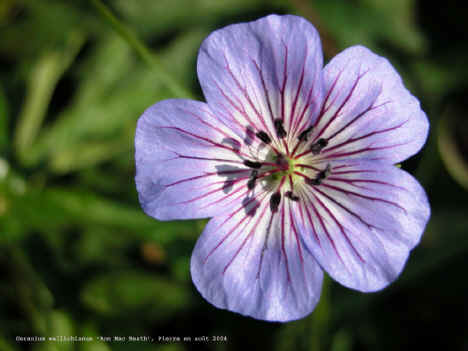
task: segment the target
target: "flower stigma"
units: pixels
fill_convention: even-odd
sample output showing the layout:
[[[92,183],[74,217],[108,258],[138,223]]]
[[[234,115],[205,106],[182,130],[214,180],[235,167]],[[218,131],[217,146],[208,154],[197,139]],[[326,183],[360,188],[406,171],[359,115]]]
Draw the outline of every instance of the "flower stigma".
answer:
[[[263,189],[273,193],[270,199],[270,208],[273,214],[277,211],[282,197],[290,200],[296,202],[300,201],[300,196],[296,195],[297,190],[301,191],[301,189],[304,185],[313,186],[317,186],[321,184],[323,180],[327,178],[331,172],[331,167],[328,162],[325,168],[314,167],[314,162],[323,149],[328,146],[328,141],[323,138],[309,142],[309,136],[313,132],[314,126],[310,126],[302,130],[297,137],[295,143],[293,138],[288,138],[288,132],[284,127],[281,119],[275,119],[274,124],[275,134],[270,135],[266,132],[262,130],[255,132],[255,136],[269,149],[263,160],[261,156],[257,155],[256,160],[244,159],[242,163],[251,170],[246,186],[250,191],[254,190],[257,184],[262,184]],[[246,128],[252,133],[253,127]],[[319,161],[315,163],[324,163]]]

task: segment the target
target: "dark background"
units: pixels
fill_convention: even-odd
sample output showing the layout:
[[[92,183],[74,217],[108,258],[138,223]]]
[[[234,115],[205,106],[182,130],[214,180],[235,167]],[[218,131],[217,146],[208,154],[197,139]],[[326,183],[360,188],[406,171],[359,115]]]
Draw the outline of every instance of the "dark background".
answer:
[[[468,37],[467,14],[457,1],[432,2],[421,0],[289,0],[116,0],[104,2],[120,22],[105,16],[97,1],[21,0],[0,0],[0,350],[75,350],[92,351],[125,350],[235,350],[246,347],[279,350],[468,350],[468,319],[466,257],[468,250],[468,125],[467,121],[468,95]],[[199,44],[210,32],[227,24],[256,19],[271,13],[294,13],[309,19],[321,32],[326,61],[346,47],[360,43],[389,59],[402,76],[408,89],[419,99],[431,122],[430,138],[421,153],[401,165],[425,187],[432,207],[432,216],[420,245],[414,250],[401,277],[383,292],[361,295],[327,279],[318,309],[305,319],[285,324],[262,322],[214,308],[199,295],[190,280],[189,263],[191,252],[205,221],[158,222],[144,215],[139,207],[134,182],[133,140],[136,121],[145,108],[159,100],[191,94],[202,101],[195,66]],[[41,336],[90,336],[227,336],[227,342],[125,343],[28,343],[15,341],[16,336]],[[150,57],[134,38],[139,38],[155,55]]]

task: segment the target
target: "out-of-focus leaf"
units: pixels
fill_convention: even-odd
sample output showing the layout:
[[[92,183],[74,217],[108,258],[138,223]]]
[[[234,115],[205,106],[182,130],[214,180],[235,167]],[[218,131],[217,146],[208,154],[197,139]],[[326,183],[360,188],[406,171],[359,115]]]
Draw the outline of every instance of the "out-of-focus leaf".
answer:
[[[352,350],[352,338],[350,334],[344,329],[342,329],[337,332],[333,337],[331,346],[330,350],[333,351],[348,351]]]
[[[104,71],[98,74],[96,81],[89,78],[81,84],[76,96],[75,104],[58,116],[57,121],[41,136],[40,140],[31,154],[31,158],[37,163],[45,158],[49,158],[51,162],[51,167],[55,172],[64,173],[88,167],[129,151],[133,148],[133,138],[136,120],[146,108],[159,100],[171,97],[165,87],[158,78],[158,70],[149,70],[134,59],[129,62],[131,55],[127,47],[122,47],[121,39],[116,39],[111,36],[108,40],[117,40],[113,45],[109,45],[102,53],[100,49],[92,58],[99,57],[97,61],[101,66],[87,66],[91,72],[99,71],[101,67]],[[193,57],[196,51],[194,43],[198,43],[199,36],[193,37],[183,45],[175,45],[167,50],[165,54],[161,56],[163,61],[178,56]],[[116,52],[117,62],[123,63],[122,67],[114,63],[110,63],[112,70],[106,67],[107,63],[103,56],[112,57]],[[93,94],[86,92],[87,87],[92,90]]]
[[[55,188],[57,189],[48,189],[44,194],[44,201],[61,207],[68,213],[70,218],[75,221],[85,221],[113,227],[125,227],[131,229],[152,229],[155,223],[151,218],[147,216],[140,210],[119,204],[113,201],[102,198],[92,193],[88,193],[77,190]]]
[[[198,232],[194,222],[190,221],[166,222],[159,222],[145,214],[141,209],[121,204],[89,192],[85,192],[78,189],[55,188],[39,189],[28,187],[23,179],[9,172],[9,175],[4,182],[0,182],[0,189],[5,189],[5,195],[0,195],[0,221],[4,226],[4,233],[0,237],[0,241],[17,240],[23,234],[34,230],[47,234],[75,226],[86,228],[92,225],[105,226],[109,228],[118,228],[132,234],[133,237],[154,240],[164,245],[181,238],[190,239]],[[48,236],[50,240],[64,240],[63,234],[56,236]]]
[[[65,173],[85,168],[109,159],[132,149],[134,131],[137,118],[148,106],[159,100],[171,97],[158,78],[159,74],[157,70],[149,70],[136,61],[129,49],[121,39],[111,35],[102,40],[103,45],[97,45],[96,49],[82,69],[85,78],[81,81],[72,106],[59,115],[57,120],[42,136],[28,156],[32,163],[36,163],[49,156],[52,170],[60,173]],[[171,70],[177,75],[190,82],[195,75],[194,60],[199,45],[203,36],[202,32],[193,32],[183,36],[161,56],[162,61],[170,63]]]
[[[6,338],[0,335],[0,350],[5,351],[16,351],[19,349],[7,340]]]
[[[377,0],[363,0],[359,3],[347,1],[335,0],[320,0],[313,3],[315,8],[326,25],[327,29],[333,36],[341,48],[345,48],[354,45],[361,44],[375,50],[378,46],[378,42],[383,40],[391,42],[395,45],[413,53],[418,52],[424,48],[424,39],[420,33],[416,30],[412,20],[412,4],[406,0],[401,0],[389,2]]]
[[[12,10],[15,4],[15,0],[3,0],[0,4],[0,26],[1,26],[5,25],[8,21],[10,15],[13,11]]]
[[[285,324],[277,336],[277,350],[324,350],[325,348],[324,341],[328,331],[331,311],[330,306],[329,286],[331,282],[329,276],[324,276],[322,290],[320,300],[314,311],[303,319]]]
[[[80,329],[80,335],[88,337],[93,337],[94,341],[92,342],[83,342],[78,345],[78,351],[111,351],[111,348],[104,342],[97,339],[100,334],[92,323],[85,323]]]
[[[73,61],[84,42],[84,35],[75,31],[68,38],[65,48],[61,50],[48,51],[38,59],[29,77],[27,95],[16,127],[15,142],[16,151],[18,156],[21,161],[27,164],[29,160],[28,153],[34,142],[46,113],[52,94],[60,78]]]
[[[75,332],[74,324],[69,315],[61,311],[55,310],[48,315],[47,314],[48,324],[47,332],[43,335],[47,341],[34,343],[33,351],[69,351],[74,350],[75,341],[61,341],[60,336],[65,338],[78,336]],[[48,339],[52,337],[52,341]]]
[[[178,257],[175,261],[171,266],[172,271],[173,275],[178,281],[185,282],[190,282],[191,280],[190,273],[189,275],[190,269],[190,257]]]
[[[412,253],[408,262],[400,277],[393,284],[391,288],[396,289],[402,289],[409,285],[420,285],[422,280],[432,272],[445,264],[451,260],[455,260],[468,252],[468,237],[466,234],[466,228],[468,228],[468,218],[465,213],[467,208],[455,210],[440,210],[432,214],[421,243]],[[379,298],[379,294],[367,295],[365,299],[362,298],[360,293],[353,293],[346,289],[345,295],[341,296],[335,296],[334,313],[344,319],[359,318],[359,314],[364,312],[373,301]]]
[[[381,21],[377,22],[382,28],[382,36],[387,40],[397,46],[407,50],[413,53],[417,53],[423,50],[426,44],[423,36],[416,23],[415,10],[416,4],[414,0],[395,0],[391,1],[381,0],[361,0],[363,4],[376,11]]]
[[[190,26],[215,22],[223,16],[233,15],[242,11],[246,11],[257,8],[265,0],[226,0],[222,1],[214,0],[201,0],[197,1],[187,0],[180,0],[176,1],[168,0],[161,0],[157,1],[147,0],[141,0],[137,2],[122,0],[116,0],[115,5],[118,11],[132,27],[136,29],[145,36],[154,35],[154,33],[164,34],[172,31]],[[190,11],[186,11],[189,7]]]
[[[20,17],[11,23],[15,25],[12,25],[2,28],[2,45],[0,45],[0,52],[4,51],[11,56],[26,58],[34,57],[45,48],[48,49],[56,43],[67,42],[67,37],[78,28],[83,29],[92,25],[92,20],[86,11],[82,11],[79,6],[75,6],[76,2],[64,2],[60,0],[21,0],[19,1],[14,1],[13,13]]]
[[[181,351],[186,350],[183,342],[177,343],[170,343],[165,345],[163,344],[144,342],[132,342],[133,349],[140,351]],[[124,351],[128,350],[128,342],[124,343],[113,343],[113,351]]]
[[[52,308],[54,299],[50,291],[40,279],[27,257],[22,251],[15,246],[6,245],[8,246],[0,246],[0,266],[5,273],[2,283],[4,282],[9,285],[8,296],[18,308],[22,315],[24,320],[26,320],[35,335],[42,335],[47,333],[48,327],[48,316]]]
[[[459,143],[464,143],[468,145],[467,141],[468,137],[468,128],[466,124],[465,112],[457,114],[455,111],[448,109],[440,121],[438,127],[438,146],[441,157],[448,171],[455,180],[464,188],[468,191],[468,157],[462,153],[463,146]],[[464,117],[458,117],[459,114]]]
[[[105,343],[101,341],[94,341],[92,342],[86,342],[80,343],[79,348],[80,351],[111,351],[111,348]]]
[[[133,235],[129,235],[126,233],[118,232],[114,229],[107,228],[100,226],[94,226],[88,225],[74,244],[74,253],[80,264],[98,264],[120,266],[124,265],[126,263],[125,254],[131,244],[134,240]]]
[[[8,128],[10,118],[8,102],[3,89],[2,85],[0,83],[0,156],[7,149],[9,145],[9,141]],[[1,173],[0,176],[1,178]]]
[[[145,315],[150,316],[156,319],[164,319],[186,308],[189,303],[189,298],[188,289],[183,285],[176,284],[157,275],[133,271],[125,271],[121,272],[115,272],[96,278],[86,285],[81,295],[83,303],[94,311],[107,316],[124,316],[130,314],[137,314],[145,311]]]
[[[0,236],[0,243],[13,242],[22,238],[25,233],[25,229],[28,223],[24,221],[23,213],[22,211],[24,208],[18,205],[27,191],[26,181],[16,173],[5,159],[0,158],[0,227],[2,228],[2,232]]]
[[[468,78],[468,71],[464,68],[467,57],[461,57],[455,55],[454,57],[450,56],[451,65],[447,65],[427,60],[420,60],[413,62],[412,67],[417,76],[418,80],[422,82],[421,87],[424,92],[430,96],[429,103],[432,105],[436,103],[440,103],[445,96],[444,95],[453,90],[459,84],[464,84]]]
[[[161,57],[162,64],[166,67],[169,73],[173,75],[178,79],[184,82],[187,82],[187,86],[189,86],[195,82],[195,80],[197,85],[198,83],[196,72],[196,59],[199,48],[204,38],[209,34],[206,30],[196,29],[191,31],[185,32],[177,37],[177,38],[168,50],[166,54]]]

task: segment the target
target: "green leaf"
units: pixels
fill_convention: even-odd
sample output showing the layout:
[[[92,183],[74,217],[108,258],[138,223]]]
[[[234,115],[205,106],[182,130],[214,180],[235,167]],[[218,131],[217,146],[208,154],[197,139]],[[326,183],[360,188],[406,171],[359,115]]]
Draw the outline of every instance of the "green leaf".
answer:
[[[8,102],[4,92],[3,86],[0,83],[0,154],[4,154],[9,146],[9,124],[10,118]]]
[[[130,25],[145,36],[151,36],[156,34],[160,36],[179,29],[184,29],[192,27],[196,25],[206,25],[210,23],[218,22],[221,17],[234,16],[240,13],[258,9],[260,5],[265,2],[262,0],[201,0],[197,1],[189,0],[177,0],[179,1],[165,0],[154,1],[152,0],[141,0],[137,2],[122,0],[115,0],[115,6],[119,14],[121,14]]]
[[[51,51],[46,51],[38,60],[35,64],[29,78],[26,98],[21,111],[15,134],[15,144],[17,155],[22,162],[27,165],[31,162],[28,153],[33,146],[35,139],[39,132],[54,90],[60,78],[73,61],[84,42],[84,35],[78,32],[69,34],[66,46],[63,50],[58,49]]]
[[[56,122],[42,134],[34,149],[28,154],[32,162],[37,163],[49,157],[51,169],[58,173],[66,173],[90,167],[133,150],[133,138],[137,119],[147,107],[162,99],[173,97],[159,79],[160,72],[140,65],[135,59],[131,59],[131,53],[119,39],[111,36],[105,38],[111,43],[103,42],[103,48],[98,45],[96,52],[90,56],[90,63],[84,66],[90,72],[80,84],[73,104],[59,115]],[[160,56],[164,62],[177,62],[182,67],[190,66],[188,60],[194,57],[201,37],[200,33],[189,33],[185,39],[170,48]],[[184,76],[188,82],[196,71],[192,65],[192,75],[188,76],[187,69],[181,70],[180,76]],[[115,56],[115,60],[108,59]]]
[[[415,13],[416,3],[414,0],[395,0],[391,1],[381,0],[361,0],[362,3],[374,11],[380,21],[376,22],[382,28],[380,35],[387,40],[395,45],[412,53],[419,53],[424,50],[426,43],[421,31],[417,26]]]
[[[78,347],[79,351],[111,351],[111,348],[104,342],[96,339],[97,337],[103,335],[98,332],[96,326],[92,323],[88,322],[83,325],[80,329],[80,334],[78,335],[93,337],[94,340],[91,342],[84,342],[79,344]]]
[[[331,281],[329,277],[325,275],[323,281],[322,290],[320,300],[314,311],[303,319],[285,324],[282,328],[277,336],[277,350],[325,350],[325,342],[328,331],[331,318],[331,313],[329,287]]]
[[[400,48],[411,53],[418,53],[424,49],[425,45],[424,38],[415,26],[413,15],[413,2],[409,0],[386,1],[382,0],[362,0],[356,4],[355,2],[336,0],[320,0],[314,2],[314,6],[327,29],[337,41],[339,47],[344,48],[354,45],[364,45],[374,50],[378,49],[379,43],[383,40],[388,41]]]
[[[155,319],[165,319],[187,308],[189,301],[189,295],[187,287],[183,285],[176,284],[155,274],[151,274],[134,271],[124,271],[122,272],[116,272],[96,278],[87,284],[82,292],[81,297],[84,304],[96,312],[108,316],[125,316],[129,314],[136,315],[140,314],[149,316]]]
[[[16,351],[18,350],[17,346],[14,345],[8,340],[4,337],[0,335],[0,350],[5,351]]]
[[[468,137],[468,129],[466,125],[465,111],[456,112],[453,108],[449,108],[439,122],[437,130],[437,143],[442,160],[446,168],[455,181],[459,184],[466,190],[468,190],[468,158],[463,152],[463,141],[466,145],[466,141]]]

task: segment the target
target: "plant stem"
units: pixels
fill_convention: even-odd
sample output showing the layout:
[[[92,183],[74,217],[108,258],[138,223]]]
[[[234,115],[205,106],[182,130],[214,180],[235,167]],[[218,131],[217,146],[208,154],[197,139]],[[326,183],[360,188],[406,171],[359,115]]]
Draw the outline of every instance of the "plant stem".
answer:
[[[180,84],[173,79],[164,69],[159,59],[147,48],[143,42],[139,40],[132,30],[119,20],[101,0],[91,0],[91,2],[95,8],[102,17],[113,29],[117,33],[127,42],[129,46],[133,48],[143,61],[152,68],[158,70],[159,76],[162,81],[173,94],[180,98],[193,98],[193,94],[192,94]]]

